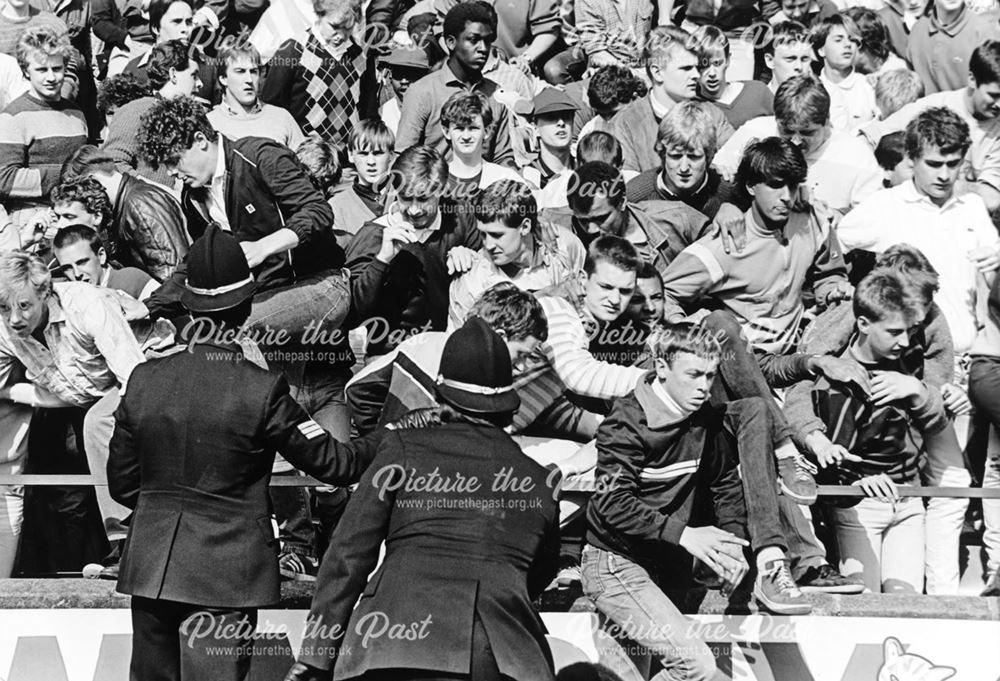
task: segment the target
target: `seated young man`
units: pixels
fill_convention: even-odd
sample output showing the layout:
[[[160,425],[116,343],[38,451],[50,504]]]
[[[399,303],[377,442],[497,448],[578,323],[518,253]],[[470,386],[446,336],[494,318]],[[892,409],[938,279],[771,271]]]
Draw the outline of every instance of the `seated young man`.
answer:
[[[74,224],[59,229],[53,240],[53,252],[59,268],[65,277],[72,281],[79,281],[123,292],[140,302],[145,300],[159,287],[159,283],[142,270],[132,267],[122,267],[110,261],[106,250],[97,232],[91,226]]]
[[[681,102],[695,99],[697,95],[699,60],[695,53],[697,46],[695,39],[681,28],[672,25],[657,27],[648,35],[641,59],[651,83],[649,95],[632,102],[615,115],[611,122],[610,132],[618,138],[624,150],[623,170],[632,170],[640,172],[658,167],[660,162],[655,146],[656,131],[659,123],[667,112]],[[733,129],[721,109],[712,104],[706,104],[706,111],[714,118],[716,135],[719,144],[725,143],[733,134]]]
[[[1000,85],[1000,40],[987,40],[975,48],[968,63],[968,82],[962,88],[933,93],[904,106],[884,120],[870,123],[859,131],[873,147],[883,136],[891,132],[902,131],[921,112],[933,107],[946,107],[958,115],[968,125],[971,141],[959,177],[960,184],[982,196],[989,211],[1000,209],[1000,128],[1000,107],[997,102]]]
[[[844,263],[832,224],[812,211],[799,213],[792,208],[793,199],[808,170],[801,151],[785,139],[769,138],[751,144],[740,166],[738,181],[754,199],[744,218],[748,242],[741,254],[726,253],[722,235],[706,236],[684,249],[663,273],[666,322],[677,322],[685,317],[685,308],[709,299],[733,316],[739,328],[726,331],[731,342],[744,337],[754,352],[772,358],[793,352],[805,311],[803,295],[806,282],[811,281],[817,302],[825,306],[851,295]],[[799,467],[797,453],[787,434],[775,430],[775,443],[783,493],[801,503],[813,503],[816,490],[809,476]],[[809,373],[820,369],[808,357],[788,359],[789,373]],[[767,384],[758,380],[750,394],[768,394]],[[732,376],[727,376],[727,385],[737,386]],[[779,419],[772,411],[772,420],[781,426]]]
[[[522,290],[533,292],[553,286],[575,277],[583,269],[586,252],[579,240],[568,230],[540,224],[534,194],[522,181],[500,180],[483,189],[476,197],[472,206],[483,241],[483,248],[477,254],[470,269],[452,281],[450,288],[449,327],[456,328],[464,322],[472,306],[486,290],[503,281],[509,281]]]
[[[808,28],[797,20],[785,20],[774,25],[771,34],[771,39],[765,42],[763,48],[764,63],[771,76],[768,87],[775,95],[781,85],[792,77],[810,74],[813,57]]]
[[[803,288],[811,280],[818,304],[827,305],[850,295],[843,258],[830,218],[814,211],[796,211],[793,205],[799,186],[806,181],[808,169],[803,152],[788,140],[771,137],[750,143],[739,167],[736,181],[752,196],[752,205],[745,215],[747,245],[739,255],[725,253],[721,235],[703,237],[680,253],[664,272],[667,321],[675,321],[686,316],[682,307],[711,297],[737,315],[751,344],[762,351],[781,354],[793,350],[804,313]]]
[[[644,171],[627,183],[627,199],[632,204],[648,200],[662,200],[681,201],[713,220],[725,203],[734,204],[741,213],[749,207],[748,199],[733,183],[722,178],[711,165],[717,149],[717,141],[712,118],[705,109],[706,104],[698,102],[686,102],[678,105],[665,115],[660,124],[656,141],[656,149],[662,159],[662,168]]]
[[[61,96],[62,88],[73,49],[66,38],[45,25],[26,28],[17,43],[16,58],[22,74],[30,88],[11,102],[0,114],[0,201],[8,211],[14,224],[19,227],[29,223],[38,209],[43,208],[50,192],[58,184],[61,166],[74,149],[87,142],[88,130],[84,115],[76,105]]]
[[[640,262],[636,249],[626,240],[616,236],[603,235],[590,243],[583,273],[579,275],[583,285],[583,296],[575,300],[542,292],[540,299],[549,327],[549,336],[541,346],[547,361],[571,393],[592,400],[608,400],[628,394],[645,372],[633,364],[641,358],[648,329],[626,314],[636,285],[636,275]]]
[[[534,97],[531,107],[531,120],[537,136],[538,153],[534,161],[521,171],[528,182],[543,190],[552,180],[572,171],[575,166],[572,148],[574,137],[574,122],[578,106],[565,92],[555,88],[546,88]]]
[[[775,96],[774,117],[761,117],[747,122],[720,148],[713,161],[714,166],[724,178],[733,179],[748,144],[753,140],[779,135],[802,148],[808,167],[808,179],[804,183],[812,197],[825,203],[829,208],[845,213],[881,188],[882,172],[870,148],[854,134],[833,128],[830,117],[831,98],[824,86],[811,75],[791,77],[780,86]]]
[[[664,323],[664,294],[662,277],[653,265],[646,263],[642,263],[637,272],[636,288],[629,304],[629,314],[641,321],[653,331]]]
[[[749,569],[744,548],[751,544],[758,570],[754,593],[767,608],[783,614],[807,614],[812,608],[792,582],[777,525],[768,525],[760,503],[774,484],[765,466],[742,467],[743,482],[738,467],[738,448],[755,448],[763,452],[769,447],[764,401],[754,398],[736,401],[721,409],[708,404],[709,391],[723,353],[713,335],[684,324],[659,333],[650,345],[656,368],[643,375],[633,392],[618,400],[598,431],[597,491],[591,498],[587,512],[588,527],[582,562],[583,592],[623,635],[658,656],[666,671],[658,677],[705,681],[716,678],[714,655],[663,591],[689,583],[693,557],[713,571],[727,592],[740,585]],[[737,440],[731,430],[731,408],[741,407],[744,417],[756,416],[756,437]],[[770,510],[776,524],[776,503]]]
[[[499,180],[511,179],[524,182],[523,178],[512,169],[483,160],[484,143],[494,124],[493,113],[485,96],[476,92],[455,93],[445,102],[441,112],[441,123],[447,144],[445,155],[448,159],[448,197],[461,204],[470,204],[480,190]]]
[[[449,285],[452,274],[460,274],[468,269],[483,242],[470,210],[444,198],[448,175],[447,163],[438,152],[428,146],[414,146],[400,153],[392,165],[388,212],[362,227],[346,247],[346,267],[350,272],[351,308],[351,327],[370,322],[368,352],[372,355],[386,354],[410,335],[424,331],[442,331],[447,327]]]
[[[334,231],[344,247],[363,225],[384,213],[389,171],[394,158],[395,136],[385,124],[377,119],[364,119],[354,126],[347,140],[348,159],[355,169],[356,175],[352,185],[334,194],[328,200],[334,215]]]
[[[941,431],[951,430],[939,392],[920,378],[923,368],[905,361],[912,329],[919,326],[928,310],[921,294],[899,271],[879,267],[860,282],[854,296],[855,336],[843,354],[852,357],[869,371],[871,394],[847,390],[824,379],[798,385],[787,394],[786,411],[795,417],[791,422],[808,444],[820,465],[830,471],[825,477],[833,484],[861,486],[870,498],[854,505],[847,502],[834,504],[831,515],[839,546],[841,572],[863,576],[867,588],[874,592],[922,593],[924,578],[924,503],[918,498],[899,499],[895,485],[919,484],[919,451],[912,433],[917,430],[926,446],[934,446]]]
[[[602,234],[615,235],[626,239],[636,248],[644,261],[653,262],[662,270],[673,260],[683,247],[711,232],[711,224],[706,216],[683,202],[655,200],[636,205],[629,203],[626,198],[626,184],[619,170],[607,163],[596,161],[583,164],[574,171],[569,181],[567,197],[570,211],[569,215],[557,210],[546,211],[545,215],[555,223],[570,228],[585,246]]]

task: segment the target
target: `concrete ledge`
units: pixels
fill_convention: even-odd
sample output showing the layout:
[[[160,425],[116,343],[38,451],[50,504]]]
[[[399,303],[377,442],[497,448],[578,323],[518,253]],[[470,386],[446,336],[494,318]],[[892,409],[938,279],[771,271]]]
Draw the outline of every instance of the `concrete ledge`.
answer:
[[[814,615],[833,616],[1000,621],[1000,599],[963,596],[863,595],[843,596],[810,593]],[[115,592],[115,583],[110,581],[75,579],[0,579],[0,609],[100,609],[129,607],[129,597]],[[728,601],[715,591],[694,590],[670,594],[686,613],[709,615],[743,615],[760,612],[749,593],[737,593]],[[543,612],[586,612],[594,610],[589,601],[576,589],[546,592],[539,606]],[[281,602],[273,609],[308,610],[313,591],[313,584],[287,582],[282,585]]]

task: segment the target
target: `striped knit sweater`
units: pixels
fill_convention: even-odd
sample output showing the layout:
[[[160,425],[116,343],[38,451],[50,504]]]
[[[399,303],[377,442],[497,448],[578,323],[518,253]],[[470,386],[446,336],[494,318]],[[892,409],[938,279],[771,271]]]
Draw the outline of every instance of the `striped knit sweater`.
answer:
[[[0,115],[0,199],[16,209],[44,202],[53,188],[58,184],[62,165],[72,153],[86,142],[88,130],[83,113],[72,103],[66,100],[52,103],[39,100],[31,93],[25,93],[13,101]]]
[[[591,337],[595,334],[588,332],[580,313],[565,299],[553,297],[540,297],[540,301],[548,323],[548,337],[543,346],[544,353],[566,388],[580,396],[607,399],[624,396],[632,391],[645,372],[642,368],[619,365],[597,359],[590,352]],[[590,326],[596,333],[596,322],[591,322]]]

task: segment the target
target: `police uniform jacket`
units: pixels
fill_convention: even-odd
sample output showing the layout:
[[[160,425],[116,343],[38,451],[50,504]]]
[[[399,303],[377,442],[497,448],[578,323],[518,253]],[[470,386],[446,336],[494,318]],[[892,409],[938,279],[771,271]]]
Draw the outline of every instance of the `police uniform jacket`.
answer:
[[[107,469],[110,492],[115,500],[135,510],[120,566],[118,591],[141,597],[217,607],[242,608],[273,604],[279,600],[278,546],[272,527],[268,486],[276,450],[298,468],[330,484],[347,485],[356,481],[374,456],[383,430],[350,444],[338,444],[291,398],[285,377],[250,364],[235,345],[192,344],[186,351],[142,363],[133,374],[117,413]]]

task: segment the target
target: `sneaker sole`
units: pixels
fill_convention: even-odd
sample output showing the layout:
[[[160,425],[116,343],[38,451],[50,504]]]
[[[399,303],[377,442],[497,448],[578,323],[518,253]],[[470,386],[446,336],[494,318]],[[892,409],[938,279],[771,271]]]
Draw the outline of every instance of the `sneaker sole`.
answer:
[[[848,585],[823,587],[798,585],[798,589],[804,593],[817,593],[840,594],[861,594],[865,589],[864,585],[852,584]]]
[[[308,574],[288,571],[279,569],[279,572],[282,578],[292,581],[307,582],[316,582],[316,577]]]
[[[753,593],[759,602],[769,611],[775,614],[784,615],[809,615],[812,611],[812,603],[798,604],[779,604],[767,598],[762,592],[756,584]]]
[[[810,496],[804,496],[795,493],[787,487],[783,481],[779,479],[779,488],[783,495],[791,499],[800,505],[812,506],[816,502],[817,496],[815,493]]]

